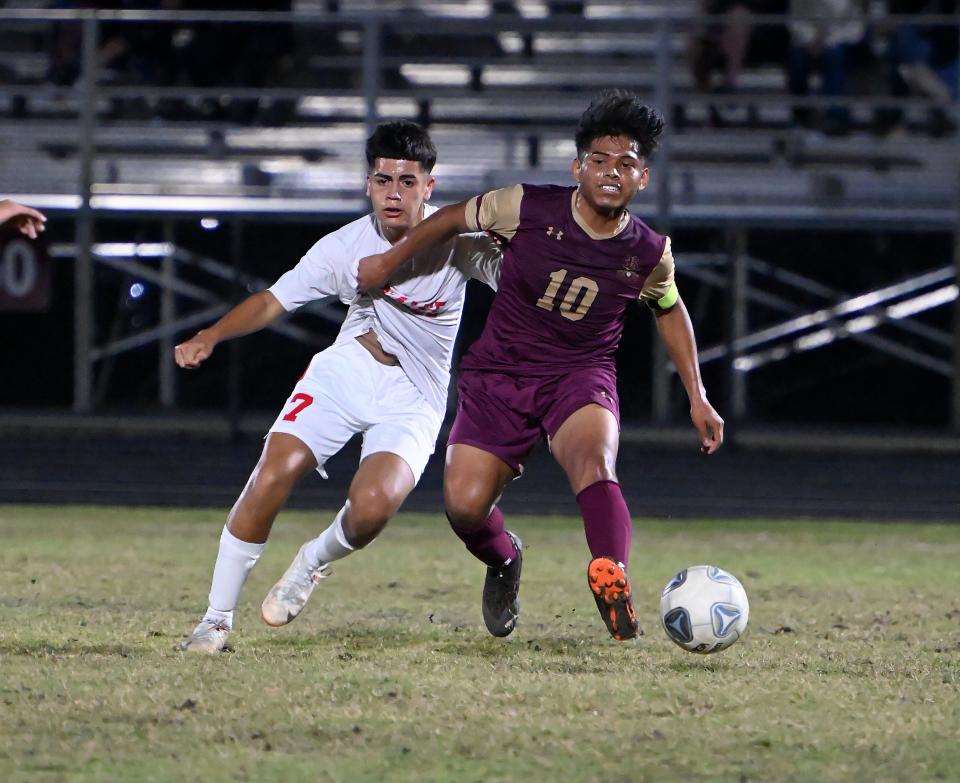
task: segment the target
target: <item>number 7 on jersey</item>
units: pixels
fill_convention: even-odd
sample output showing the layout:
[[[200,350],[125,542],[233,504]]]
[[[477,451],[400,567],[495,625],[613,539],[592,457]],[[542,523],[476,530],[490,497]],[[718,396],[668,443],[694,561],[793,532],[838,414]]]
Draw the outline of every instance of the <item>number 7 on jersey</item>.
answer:
[[[296,404],[288,413],[283,416],[283,420],[292,422],[296,421],[298,415],[306,408],[314,402],[314,398],[310,395],[301,392],[296,394],[291,398],[291,402]]]

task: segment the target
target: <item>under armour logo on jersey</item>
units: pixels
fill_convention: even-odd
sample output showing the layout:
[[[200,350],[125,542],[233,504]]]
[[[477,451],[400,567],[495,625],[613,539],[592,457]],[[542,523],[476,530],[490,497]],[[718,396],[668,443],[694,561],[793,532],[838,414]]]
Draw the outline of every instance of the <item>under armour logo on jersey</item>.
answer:
[[[555,232],[554,226],[549,226],[546,232],[548,236],[555,236],[556,240],[561,240],[563,235],[563,230],[558,230]]]

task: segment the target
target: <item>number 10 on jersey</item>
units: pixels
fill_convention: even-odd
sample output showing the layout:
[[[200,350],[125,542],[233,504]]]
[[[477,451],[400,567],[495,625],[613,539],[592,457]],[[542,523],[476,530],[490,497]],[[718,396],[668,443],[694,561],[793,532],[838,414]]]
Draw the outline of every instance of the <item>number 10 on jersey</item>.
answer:
[[[578,321],[586,315],[593,303],[598,293],[598,286],[596,282],[586,277],[577,277],[570,282],[569,288],[559,306],[560,315],[572,321]],[[559,291],[567,276],[569,270],[561,269],[549,274],[550,281],[544,293],[536,303],[538,307],[551,311],[555,309],[555,300]]]

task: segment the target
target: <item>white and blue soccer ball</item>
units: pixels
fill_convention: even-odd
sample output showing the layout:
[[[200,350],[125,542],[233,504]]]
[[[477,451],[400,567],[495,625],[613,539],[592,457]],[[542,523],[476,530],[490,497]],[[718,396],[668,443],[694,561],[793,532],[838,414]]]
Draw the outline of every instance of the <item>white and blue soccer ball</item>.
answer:
[[[715,566],[697,565],[686,568],[675,575],[663,589],[660,608],[662,626],[670,639],[685,650],[702,654],[714,653],[726,649],[736,642],[745,631],[748,623],[749,605],[745,590],[735,576]]]

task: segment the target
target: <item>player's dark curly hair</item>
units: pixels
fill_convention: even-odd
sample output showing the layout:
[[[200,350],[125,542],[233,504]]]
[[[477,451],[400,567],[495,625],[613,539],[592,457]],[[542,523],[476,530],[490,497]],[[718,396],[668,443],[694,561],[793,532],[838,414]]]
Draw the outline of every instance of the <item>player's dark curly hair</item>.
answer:
[[[404,120],[381,122],[366,142],[366,155],[368,170],[372,170],[377,158],[419,161],[426,172],[431,172],[436,162],[437,152],[427,131],[415,122]]]
[[[589,151],[590,144],[597,138],[624,135],[636,140],[641,156],[646,158],[654,151],[663,128],[663,119],[655,109],[643,103],[640,97],[631,91],[620,89],[608,89],[596,96],[581,117],[576,130],[575,139],[579,158]]]

